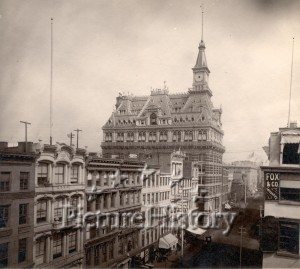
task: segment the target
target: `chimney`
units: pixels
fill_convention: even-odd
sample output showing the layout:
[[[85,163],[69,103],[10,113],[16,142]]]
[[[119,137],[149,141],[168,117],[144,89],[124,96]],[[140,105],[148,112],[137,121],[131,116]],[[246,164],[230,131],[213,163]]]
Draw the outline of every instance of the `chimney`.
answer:
[[[0,150],[6,149],[8,146],[8,142],[0,141]]]
[[[26,142],[18,142],[18,148],[20,152],[27,153],[32,153],[33,151],[33,142],[27,142],[27,152],[26,149]]]
[[[297,122],[295,121],[291,122],[290,121],[290,126],[289,127],[294,129],[297,128]]]

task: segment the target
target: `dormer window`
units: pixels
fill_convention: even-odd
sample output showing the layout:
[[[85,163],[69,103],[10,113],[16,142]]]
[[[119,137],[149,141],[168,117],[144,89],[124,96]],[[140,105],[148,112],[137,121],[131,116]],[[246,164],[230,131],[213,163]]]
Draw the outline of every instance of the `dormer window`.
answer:
[[[150,116],[150,125],[157,125],[157,115],[154,113],[153,112]]]

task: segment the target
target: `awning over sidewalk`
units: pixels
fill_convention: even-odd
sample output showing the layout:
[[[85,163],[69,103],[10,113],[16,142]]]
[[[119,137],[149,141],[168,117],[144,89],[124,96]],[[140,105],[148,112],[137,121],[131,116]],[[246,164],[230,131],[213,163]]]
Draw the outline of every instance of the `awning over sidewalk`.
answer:
[[[229,203],[225,203],[225,209],[231,209],[231,207]]]
[[[207,230],[206,230],[199,228],[194,229],[190,228],[189,228],[185,230],[191,233],[196,235],[200,235],[204,234]]]
[[[169,249],[173,250],[175,249],[178,242],[177,236],[176,238],[173,234],[170,233],[165,236],[159,239],[159,248],[165,249]]]

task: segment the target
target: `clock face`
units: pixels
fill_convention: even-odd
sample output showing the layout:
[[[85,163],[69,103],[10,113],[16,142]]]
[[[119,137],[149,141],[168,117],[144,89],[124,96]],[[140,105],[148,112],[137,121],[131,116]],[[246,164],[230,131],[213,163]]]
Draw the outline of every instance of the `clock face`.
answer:
[[[196,82],[201,81],[203,80],[203,74],[201,73],[196,73],[194,77],[195,81],[198,81]]]

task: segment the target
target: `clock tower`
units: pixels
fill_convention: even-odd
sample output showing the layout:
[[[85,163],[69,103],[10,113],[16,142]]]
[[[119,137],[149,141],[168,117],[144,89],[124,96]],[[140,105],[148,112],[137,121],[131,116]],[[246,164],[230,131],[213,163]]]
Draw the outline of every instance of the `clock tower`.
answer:
[[[205,84],[206,87],[207,85],[208,87],[208,80],[210,71],[208,67],[207,66],[207,62],[205,52],[205,44],[202,39],[198,47],[198,54],[195,66],[192,68],[193,72],[193,86],[194,90],[201,90]]]

